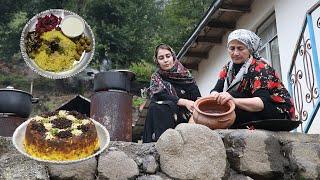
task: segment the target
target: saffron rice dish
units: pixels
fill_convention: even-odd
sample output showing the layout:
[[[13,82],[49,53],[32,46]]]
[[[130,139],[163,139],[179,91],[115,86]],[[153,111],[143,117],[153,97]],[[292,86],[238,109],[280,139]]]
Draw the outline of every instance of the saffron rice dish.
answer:
[[[24,143],[25,151],[32,156],[45,160],[55,160],[59,161],[70,160],[75,160],[87,157],[99,150],[100,144],[97,133],[96,127],[91,119],[75,111],[67,111],[62,110],[54,112],[46,113],[33,117],[30,121],[26,129]]]
[[[78,54],[76,50],[76,44],[71,40],[62,34],[62,32],[57,30],[53,30],[51,31],[45,32],[39,37],[42,39],[42,43],[38,51],[33,53],[32,54],[37,65],[42,69],[47,71],[58,72],[64,71],[68,70],[72,68],[76,60],[75,56]]]

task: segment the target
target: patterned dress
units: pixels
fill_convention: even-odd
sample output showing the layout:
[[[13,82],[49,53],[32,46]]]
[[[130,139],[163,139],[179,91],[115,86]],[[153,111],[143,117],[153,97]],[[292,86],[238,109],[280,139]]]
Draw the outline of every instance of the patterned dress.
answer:
[[[228,91],[233,97],[241,95],[242,98],[260,97],[264,103],[268,102],[274,105],[279,113],[285,113],[289,118],[294,119],[295,111],[292,99],[286,88],[285,88],[278,75],[272,67],[262,59],[258,60],[253,58],[247,73],[243,77],[236,89],[231,90],[231,92]],[[220,72],[218,81],[215,87],[212,91],[222,92],[224,82],[227,78],[228,67],[230,62],[224,66]],[[232,73],[231,81],[236,76],[236,72]]]
[[[186,107],[177,105],[179,99],[181,98],[190,100],[194,101],[201,96],[200,92],[196,83],[189,70],[184,67],[178,60],[176,60],[173,68],[167,71],[159,69],[151,76],[150,86],[147,91],[151,102],[148,111],[144,126],[143,141],[145,143],[157,141],[163,132],[170,128],[173,128],[180,123],[186,123],[190,119],[191,113]]]

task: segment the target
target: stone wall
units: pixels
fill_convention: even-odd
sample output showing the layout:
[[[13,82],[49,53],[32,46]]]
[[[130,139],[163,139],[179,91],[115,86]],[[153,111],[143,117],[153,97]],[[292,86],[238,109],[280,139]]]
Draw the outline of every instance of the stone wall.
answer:
[[[0,179],[71,179],[83,179],[87,180],[96,179],[134,179],[145,180],[150,179],[154,180],[169,179],[228,179],[232,180],[245,179],[320,179],[320,135],[309,135],[297,133],[281,132],[273,132],[257,130],[211,130],[205,126],[192,124],[181,124],[174,129],[167,130],[160,138],[157,143],[152,143],[144,144],[125,142],[111,142],[109,148],[98,157],[75,164],[61,165],[43,164],[27,158],[17,152],[11,142],[11,138],[0,137]]]

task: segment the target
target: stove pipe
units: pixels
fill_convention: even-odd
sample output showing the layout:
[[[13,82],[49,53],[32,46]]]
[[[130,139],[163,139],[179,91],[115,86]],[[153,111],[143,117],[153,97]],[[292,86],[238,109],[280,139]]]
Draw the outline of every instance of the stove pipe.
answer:
[[[102,72],[95,75],[94,80],[94,88],[95,94],[91,98],[90,113],[90,117],[94,119],[99,122],[106,127],[110,134],[111,141],[125,141],[132,142],[132,95],[128,92],[130,92],[130,85],[134,78],[134,73],[126,70],[114,70],[112,71]]]

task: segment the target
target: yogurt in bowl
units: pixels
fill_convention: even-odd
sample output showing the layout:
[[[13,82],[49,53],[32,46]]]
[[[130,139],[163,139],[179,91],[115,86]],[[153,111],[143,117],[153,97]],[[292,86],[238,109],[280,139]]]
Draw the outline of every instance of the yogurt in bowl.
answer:
[[[73,15],[69,15],[64,18],[61,23],[61,30],[65,36],[66,35],[68,37],[73,38],[81,35],[84,31],[85,25],[84,27],[84,22],[78,17]]]

